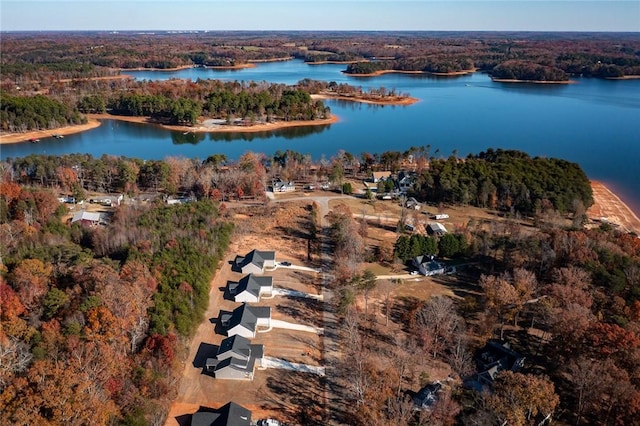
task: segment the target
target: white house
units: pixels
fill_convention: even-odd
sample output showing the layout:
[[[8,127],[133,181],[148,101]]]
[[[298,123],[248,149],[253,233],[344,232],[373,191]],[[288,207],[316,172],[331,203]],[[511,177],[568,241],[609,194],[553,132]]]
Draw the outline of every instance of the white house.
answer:
[[[235,302],[243,302],[254,303],[260,301],[260,297],[271,295],[273,290],[273,277],[267,276],[257,276],[253,274],[250,274],[243,277],[239,282],[227,281],[227,288],[229,293]]]
[[[239,335],[246,338],[252,338],[256,335],[258,328],[270,329],[271,325],[271,312],[270,307],[264,307],[250,306],[244,303],[238,307],[229,315],[225,314],[221,315],[221,323],[226,328],[228,336],[232,336]]]
[[[244,256],[236,256],[232,266],[232,270],[248,274],[263,274],[266,268],[275,268],[276,264],[275,255],[275,251],[260,251],[255,249]]]
[[[91,226],[96,225],[100,223],[102,219],[101,213],[97,212],[89,212],[83,210],[76,212],[73,216],[70,223],[73,224],[79,222],[80,224],[85,225]]]
[[[206,360],[205,367],[207,371],[213,373],[216,379],[253,380],[255,367],[262,367],[263,363],[264,348],[263,345],[254,345],[246,338],[239,335],[234,335],[223,340],[218,350],[216,358],[209,358]]]
[[[443,274],[447,271],[446,270],[444,264],[436,261],[434,256],[418,256],[412,260],[412,265],[417,268],[422,275],[429,276]]]
[[[273,192],[288,192],[295,191],[295,182],[291,181],[286,182],[279,179],[277,180],[272,182],[272,188]]]
[[[432,223],[428,224],[427,229],[427,234],[439,236],[446,234],[447,232],[446,228],[440,223],[434,222],[436,223]]]

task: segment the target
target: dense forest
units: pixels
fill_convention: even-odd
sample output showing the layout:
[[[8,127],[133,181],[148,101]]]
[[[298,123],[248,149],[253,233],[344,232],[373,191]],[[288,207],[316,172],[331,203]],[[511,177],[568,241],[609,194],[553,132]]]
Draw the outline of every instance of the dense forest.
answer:
[[[216,265],[225,252],[233,227],[219,218],[218,209],[210,199],[183,205],[168,206],[160,204],[119,207],[105,228],[62,224],[61,217],[67,210],[51,189],[16,184],[5,173],[0,188],[3,216],[0,227],[2,243],[0,285],[0,358],[0,406],[4,420],[16,424],[154,424],[164,418],[172,394],[179,342],[190,337],[208,304],[209,281]]]
[[[542,81],[567,81],[569,78],[566,72],[555,67],[551,67],[523,61],[507,61],[495,67],[491,73],[494,78],[498,79],[519,80]]]
[[[81,124],[87,120],[75,109],[55,100],[39,95],[32,97],[10,96],[0,93],[0,122],[3,130],[11,132],[25,131],[35,129],[39,130],[52,129],[68,125]]]
[[[420,199],[457,204],[470,204],[481,207],[499,208],[508,210],[513,209],[525,214],[530,214],[541,209],[549,203],[560,212],[575,211],[579,203],[581,212],[593,204],[592,192],[589,180],[578,164],[559,159],[538,157],[532,158],[526,154],[518,151],[496,149],[490,149],[485,152],[462,159],[452,156],[447,159],[435,159],[429,163],[429,168],[419,175],[414,192]]]

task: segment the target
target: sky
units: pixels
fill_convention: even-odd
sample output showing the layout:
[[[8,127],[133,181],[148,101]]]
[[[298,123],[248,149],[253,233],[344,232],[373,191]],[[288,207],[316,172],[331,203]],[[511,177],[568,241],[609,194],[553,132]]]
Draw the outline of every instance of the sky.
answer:
[[[289,0],[279,1],[257,0],[139,0],[125,1],[85,0],[0,0],[0,31],[99,30],[111,31],[190,30],[369,30],[480,31],[605,31],[640,32],[640,0],[530,0],[526,1],[510,0],[349,0]]]

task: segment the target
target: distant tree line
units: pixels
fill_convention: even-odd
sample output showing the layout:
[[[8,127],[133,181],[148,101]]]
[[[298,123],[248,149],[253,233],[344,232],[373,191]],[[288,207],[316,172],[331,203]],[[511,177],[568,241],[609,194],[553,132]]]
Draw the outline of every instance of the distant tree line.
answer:
[[[404,34],[390,33],[336,33],[329,37],[324,34],[304,33],[259,34],[173,34],[164,36],[145,34],[123,34],[106,36],[102,34],[42,34],[37,40],[28,34],[6,34],[0,42],[2,50],[3,88],[17,91],[16,87],[41,89],[53,80],[105,76],[117,74],[119,69],[144,68],[167,69],[182,66],[231,66],[257,60],[269,60],[294,57],[313,62],[328,60],[335,61],[369,60],[384,63],[384,69],[410,70],[447,73],[476,68],[488,71],[507,61],[525,61],[560,69],[569,74],[603,77],[613,77],[640,74],[639,52],[640,44],[632,34],[547,34],[534,36],[526,33]],[[359,74],[372,72],[370,66],[356,66],[352,71]]]

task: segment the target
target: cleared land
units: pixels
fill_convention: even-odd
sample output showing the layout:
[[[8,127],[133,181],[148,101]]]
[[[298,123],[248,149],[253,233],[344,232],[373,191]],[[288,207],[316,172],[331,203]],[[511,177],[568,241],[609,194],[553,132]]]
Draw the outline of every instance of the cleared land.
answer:
[[[210,303],[203,322],[198,328],[190,346],[177,396],[170,409],[166,425],[179,425],[178,418],[183,415],[195,412],[201,406],[218,407],[228,402],[233,401],[251,410],[254,419],[270,417],[295,424],[299,422],[300,410],[304,408],[310,413],[322,413],[324,402],[323,378],[315,374],[277,369],[256,370],[253,381],[218,380],[203,373],[204,360],[215,355],[217,347],[225,336],[216,332],[216,324],[220,310],[231,311],[240,304],[223,298],[223,289],[228,279],[236,281],[242,277],[241,273],[232,272],[229,262],[238,254],[243,254],[253,249],[276,250],[277,261],[289,261],[295,265],[310,265],[306,260],[306,244],[297,233],[302,225],[291,218],[304,217],[306,209],[301,205],[278,208],[275,216],[266,221],[260,218],[250,221],[249,215],[239,214],[242,229],[244,219],[251,228],[233,243],[225,260],[217,271],[211,284]],[[265,356],[281,359],[293,363],[321,366],[322,354],[322,337],[314,333],[280,328],[274,328],[266,333],[258,333],[252,343],[265,345]],[[262,299],[258,306],[271,306],[273,319],[317,327],[322,327],[322,301],[288,296],[277,296],[271,299]],[[312,294],[319,294],[320,274],[288,268],[279,268],[266,274],[274,277],[274,287]]]

